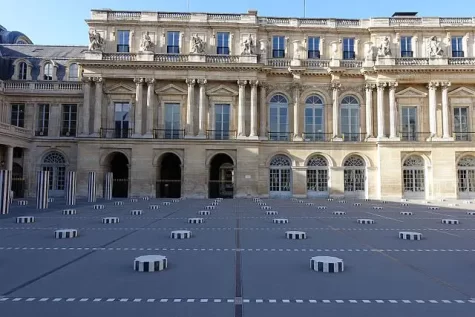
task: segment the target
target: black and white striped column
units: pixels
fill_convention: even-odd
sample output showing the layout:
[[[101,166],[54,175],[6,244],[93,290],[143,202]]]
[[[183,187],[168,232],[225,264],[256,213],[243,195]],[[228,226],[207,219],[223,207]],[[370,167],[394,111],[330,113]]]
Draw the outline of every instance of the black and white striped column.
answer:
[[[104,194],[104,198],[107,200],[112,200],[112,191],[113,173],[111,172],[107,172],[105,175]]]
[[[11,171],[9,170],[0,170],[0,214],[7,214],[9,213],[10,203],[10,198],[11,192],[10,194],[11,178]]]
[[[70,205],[71,206],[76,205],[76,172],[74,171],[69,171],[67,175],[66,184],[66,205]]]
[[[96,202],[96,172],[89,172],[88,175],[88,202],[92,202],[92,203]]]
[[[38,171],[37,174],[37,178],[36,199],[36,208],[39,209],[46,209],[48,208],[48,204],[49,178],[49,171]]]
[[[318,272],[333,273],[343,272],[344,270],[344,264],[342,259],[334,257],[328,256],[315,256],[310,259],[310,268],[313,270]]]

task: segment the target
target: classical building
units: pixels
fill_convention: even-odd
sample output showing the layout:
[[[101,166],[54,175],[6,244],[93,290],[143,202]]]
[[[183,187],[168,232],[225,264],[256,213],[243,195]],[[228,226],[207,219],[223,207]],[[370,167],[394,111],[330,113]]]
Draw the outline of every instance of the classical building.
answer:
[[[256,11],[240,14],[179,13],[92,10],[91,18],[86,21],[90,29],[88,46],[78,47],[0,44],[0,52],[5,71],[0,85],[0,121],[1,167],[14,170],[12,185],[16,196],[33,196],[35,189],[35,170],[50,170],[50,194],[64,195],[65,171],[74,170],[78,172],[78,193],[85,197],[87,172],[97,171],[101,193],[104,173],[113,172],[113,195],[117,197],[144,195],[163,197],[202,197],[291,196],[298,197],[339,196],[398,199],[475,198],[474,100],[475,96],[475,18],[424,18],[412,13],[396,13],[392,17],[361,19],[278,18],[258,16]]]

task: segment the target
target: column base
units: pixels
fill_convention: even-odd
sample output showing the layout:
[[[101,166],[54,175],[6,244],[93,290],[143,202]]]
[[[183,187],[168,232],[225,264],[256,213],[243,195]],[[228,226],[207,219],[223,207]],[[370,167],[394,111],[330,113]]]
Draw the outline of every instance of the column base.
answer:
[[[369,142],[373,142],[378,141],[378,138],[377,138],[373,136],[368,136],[367,138],[366,136],[366,141]]]
[[[238,140],[246,140],[249,138],[247,136],[243,135],[239,135],[235,138]]]
[[[194,135],[186,135],[185,134],[184,139],[195,139],[198,137]]]
[[[391,141],[400,141],[401,140],[400,137],[394,136],[390,136],[388,140]]]
[[[266,136],[259,136],[258,139],[262,141],[264,141],[268,140],[268,137]]]
[[[293,141],[298,141],[299,142],[303,141],[303,138],[299,135],[293,137]]]
[[[199,133],[198,135],[193,138],[197,139],[206,139],[206,135],[203,133]]]
[[[133,133],[135,134],[132,134],[131,138],[143,138],[143,134]]]
[[[260,140],[260,137],[256,135],[250,135],[248,138],[248,140]]]
[[[335,142],[342,142],[343,140],[343,138],[338,136],[336,136],[332,138],[332,141]]]
[[[151,132],[147,132],[147,133],[143,135],[143,138],[153,138],[153,134]]]
[[[386,141],[390,139],[386,136],[378,136],[377,139],[379,141]]]
[[[454,138],[452,137],[432,137],[431,139],[432,141],[441,142],[454,141]]]

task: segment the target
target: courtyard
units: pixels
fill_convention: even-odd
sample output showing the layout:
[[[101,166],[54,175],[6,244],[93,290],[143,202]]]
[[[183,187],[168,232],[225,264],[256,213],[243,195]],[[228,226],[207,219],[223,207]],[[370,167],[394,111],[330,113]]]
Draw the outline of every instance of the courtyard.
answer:
[[[78,202],[75,215],[64,215],[62,211],[67,208],[62,200],[53,201],[47,211],[37,211],[31,199],[27,207],[13,204],[8,215],[0,215],[0,316],[7,316],[199,316],[278,316],[381,316],[472,316],[475,303],[475,247],[475,216],[467,213],[475,210],[474,205],[463,201],[447,201],[428,203],[311,199],[297,200],[261,199],[226,199],[218,202],[208,216],[196,214],[216,201],[211,199],[156,199],[132,201],[125,199],[98,202],[106,207],[101,210],[93,209],[92,203]],[[137,256],[160,253],[168,258],[168,268],[160,272],[146,273],[134,271],[133,262]],[[310,258],[319,255],[336,256],[344,261],[344,271],[339,273],[314,272],[310,268]],[[78,229],[79,237],[71,239],[55,239],[54,230],[65,228]],[[399,231],[422,232],[422,240],[416,241],[399,239]],[[170,239],[170,231],[181,229],[192,231],[191,239]],[[304,231],[308,238],[301,240],[287,240],[285,232],[291,230]],[[15,223],[16,216],[35,216],[35,223]],[[119,217],[120,223],[102,224],[103,217]],[[454,225],[442,224],[442,219],[456,219],[461,223]],[[204,223],[190,224],[188,218],[203,217]],[[357,219],[373,219],[374,224],[359,224]],[[261,208],[266,205],[278,215],[269,215]],[[277,224],[272,221],[276,218],[285,218],[289,223]],[[131,210],[142,210],[142,215],[132,215]],[[402,215],[401,211],[411,211],[413,215]],[[344,215],[335,215],[334,211],[345,211]],[[150,209],[149,205],[158,205],[160,209]]]

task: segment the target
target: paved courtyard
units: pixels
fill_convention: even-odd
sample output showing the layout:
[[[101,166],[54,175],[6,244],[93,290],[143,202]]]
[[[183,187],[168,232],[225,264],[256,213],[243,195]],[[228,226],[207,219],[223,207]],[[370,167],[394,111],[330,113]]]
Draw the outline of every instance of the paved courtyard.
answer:
[[[278,216],[269,215],[252,199],[223,200],[209,216],[198,216],[197,212],[214,201],[187,199],[165,205],[158,199],[131,201],[123,199],[123,206],[115,206],[113,202],[97,202],[105,205],[105,210],[93,210],[92,204],[81,202],[75,207],[77,215],[63,215],[64,201],[55,201],[46,212],[36,211],[32,200],[26,207],[13,204],[9,215],[0,216],[0,316],[176,316],[240,316],[251,317],[274,316],[386,316],[472,316],[475,308],[475,216],[467,214],[475,205],[460,203],[455,207],[448,207],[449,202],[439,202],[440,209],[431,211],[426,203],[403,206],[398,202],[360,201],[346,200],[306,199],[302,201],[262,199]],[[133,270],[133,258],[149,254],[166,255],[170,265],[164,272],[140,273]],[[318,255],[336,256],[344,260],[345,271],[341,273],[323,273],[310,270],[310,258]],[[54,239],[54,229],[77,228],[80,236],[73,239]],[[419,242],[398,239],[398,231],[415,231],[424,234]],[[192,230],[192,239],[176,240],[170,238],[170,231],[179,229]],[[287,240],[284,233],[289,230],[304,230],[308,236],[306,240]],[[36,216],[33,224],[16,224],[15,217],[23,215]],[[119,224],[102,224],[104,216],[119,216]],[[189,217],[204,217],[204,224],[188,224]],[[447,225],[440,222],[447,218],[460,220],[460,225]],[[375,224],[357,224],[359,218],[372,218]],[[273,224],[273,218],[288,218],[288,224]],[[143,209],[143,215],[133,216],[129,213],[134,209]],[[159,210],[149,210],[149,204],[160,204]],[[400,211],[413,211],[413,216],[400,215]],[[334,215],[333,211],[345,211],[346,215]]]

